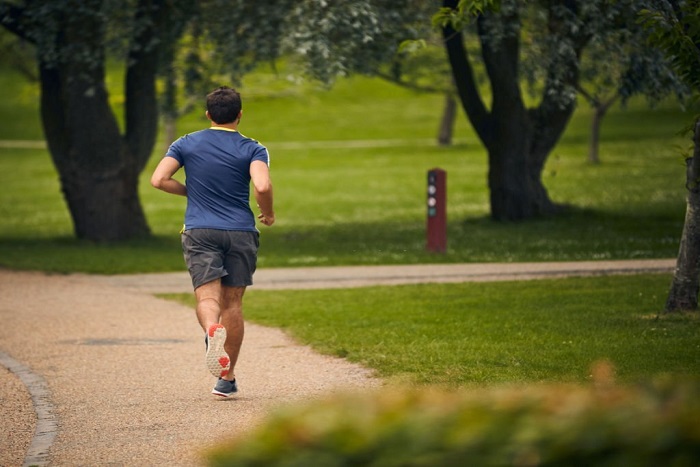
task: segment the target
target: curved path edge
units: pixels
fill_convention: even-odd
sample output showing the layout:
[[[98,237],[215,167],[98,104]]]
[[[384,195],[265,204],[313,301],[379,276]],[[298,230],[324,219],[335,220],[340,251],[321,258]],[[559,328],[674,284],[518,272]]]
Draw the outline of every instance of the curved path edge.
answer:
[[[49,464],[49,451],[58,431],[58,425],[55,408],[52,404],[47,384],[42,377],[4,352],[0,351],[0,364],[17,376],[24,385],[30,395],[36,416],[36,427],[35,432],[25,456],[24,466],[42,466]]]

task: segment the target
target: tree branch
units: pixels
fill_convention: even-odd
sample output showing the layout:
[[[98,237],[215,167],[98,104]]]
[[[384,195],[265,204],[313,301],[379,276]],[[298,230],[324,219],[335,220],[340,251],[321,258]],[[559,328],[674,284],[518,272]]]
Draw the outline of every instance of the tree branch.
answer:
[[[26,29],[25,18],[25,9],[13,3],[5,2],[0,2],[0,23],[9,31],[24,40],[33,44],[36,42],[31,38]]]
[[[567,31],[567,22],[550,7],[548,26],[550,33],[554,38],[559,37],[562,41],[566,38],[572,39],[573,56],[567,56],[559,61],[552,61],[545,82],[545,92],[539,107],[529,110],[537,131],[533,143],[532,154],[537,158],[543,160],[556,144],[567,125],[570,118],[575,108],[575,98],[567,99],[564,93],[567,86],[576,90],[580,89],[579,82],[579,64],[581,52],[591,37],[585,34],[573,35],[571,31]],[[563,3],[572,15],[577,15],[578,11],[575,2],[568,1]],[[559,71],[555,72],[558,67]]]
[[[461,103],[470,121],[483,143],[489,148],[493,137],[491,115],[483,103],[464,44],[462,33],[455,30],[450,24],[442,28],[446,49],[451,67],[454,80]],[[443,0],[443,6],[454,10],[457,6],[457,0]]]
[[[126,130],[125,139],[139,172],[144,168],[153,147],[157,133],[158,110],[157,105],[157,95],[155,80],[158,67],[158,49],[155,44],[159,28],[158,19],[168,17],[165,7],[165,2],[161,0],[139,0],[135,15],[136,32],[131,41],[125,80],[125,124]]]
[[[578,93],[584,97],[592,107],[597,107],[599,103],[597,99],[590,93],[579,83],[578,83],[576,87]]]
[[[496,45],[494,40],[486,29],[485,16],[480,16],[477,21],[478,32],[481,43],[484,63],[492,88],[499,91],[493,93],[493,114],[500,113],[500,109],[510,112],[516,104],[523,110],[525,106],[522,100],[519,79],[519,61],[520,39],[518,35],[512,33],[504,35]],[[494,15],[491,19],[495,21],[499,21],[504,29],[521,22],[517,11],[508,16],[504,14]]]

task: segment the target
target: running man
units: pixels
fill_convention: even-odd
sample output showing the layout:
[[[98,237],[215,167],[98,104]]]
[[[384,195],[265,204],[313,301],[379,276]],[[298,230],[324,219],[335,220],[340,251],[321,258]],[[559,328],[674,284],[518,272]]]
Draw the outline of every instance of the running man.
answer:
[[[218,380],[212,391],[214,395],[225,397],[233,395],[238,390],[234,371],[243,339],[244,329],[242,302],[246,287],[253,284],[252,277],[256,268],[259,233],[255,225],[255,216],[250,206],[250,184],[252,180],[254,197],[260,212],[257,218],[263,225],[270,226],[275,222],[272,186],[269,171],[270,158],[267,149],[256,141],[241,135],[238,130],[242,114],[241,96],[234,89],[224,86],[214,90],[206,97],[206,115],[211,123],[211,127],[181,137],[172,144],[152,175],[151,184],[156,188],[169,193],[188,197],[182,236],[183,253],[192,281],[197,302],[196,315],[205,333],[207,368]],[[183,166],[187,180],[184,185],[171,177]]]

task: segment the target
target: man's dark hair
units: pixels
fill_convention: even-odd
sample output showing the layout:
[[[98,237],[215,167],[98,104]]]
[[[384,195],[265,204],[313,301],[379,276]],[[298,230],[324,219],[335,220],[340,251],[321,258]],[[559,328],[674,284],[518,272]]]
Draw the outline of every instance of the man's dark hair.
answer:
[[[242,108],[242,104],[240,94],[234,89],[223,86],[216,89],[207,95],[206,102],[206,109],[209,113],[211,119],[214,123],[221,124],[233,123],[238,116]]]

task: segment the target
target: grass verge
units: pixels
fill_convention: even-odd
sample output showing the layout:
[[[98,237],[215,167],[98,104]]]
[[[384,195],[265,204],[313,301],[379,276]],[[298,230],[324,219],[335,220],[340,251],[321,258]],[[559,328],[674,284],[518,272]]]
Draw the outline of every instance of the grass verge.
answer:
[[[303,343],[311,345],[320,352],[344,358],[377,370],[380,376],[394,382],[459,386],[545,382],[589,382],[591,365],[605,359],[615,366],[619,380],[633,382],[663,373],[681,377],[700,373],[700,319],[695,315],[659,316],[671,277],[664,275],[647,274],[635,276],[611,276],[516,282],[441,284],[306,291],[267,291],[251,289],[246,296],[245,313],[247,319],[260,324],[281,328]],[[191,294],[166,296],[193,306]]]

